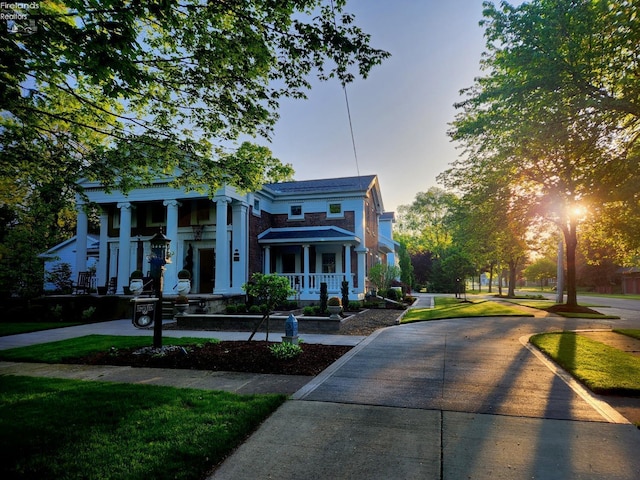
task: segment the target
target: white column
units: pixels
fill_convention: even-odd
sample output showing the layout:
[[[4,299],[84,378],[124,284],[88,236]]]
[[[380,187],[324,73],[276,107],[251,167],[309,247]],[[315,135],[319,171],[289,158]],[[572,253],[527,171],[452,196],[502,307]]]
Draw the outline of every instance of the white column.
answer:
[[[308,244],[304,244],[303,247],[303,287],[302,291],[305,293],[310,293],[310,270],[309,251],[310,247]]]
[[[214,293],[219,294],[227,294],[230,290],[230,270],[229,243],[227,229],[227,205],[230,200],[226,197],[222,197],[213,199],[216,203],[216,222],[215,273],[215,284]]]
[[[359,247],[355,249],[357,254],[357,258],[358,270],[357,275],[358,285],[356,293],[365,295],[366,291],[366,261],[367,249],[364,247]]]
[[[270,274],[271,258],[270,246],[265,246],[264,251],[264,274]]]
[[[344,259],[345,269],[344,271],[345,275],[345,279],[349,284],[349,292],[353,287],[351,275],[351,247],[348,243],[344,247]]]
[[[117,206],[120,210],[120,223],[119,246],[118,268],[117,281],[117,294],[124,294],[124,287],[129,285],[129,277],[131,273],[130,269],[131,239],[131,218],[132,204],[128,202],[117,203]]]
[[[170,251],[177,253],[172,258],[171,263],[165,264],[163,293],[168,294],[175,293],[174,286],[177,286],[177,275],[178,269],[182,267],[180,255],[178,255],[179,250],[178,239],[178,208],[181,204],[173,198],[169,200],[164,200],[163,205],[167,208],[166,236],[172,241],[169,247]]]
[[[242,285],[247,282],[248,268],[248,221],[247,216],[248,208],[248,204],[244,202],[237,202],[232,205],[232,279],[232,293],[242,293]]]
[[[97,286],[104,286],[108,284],[108,276],[109,266],[107,262],[108,260],[108,213],[102,209],[100,216],[99,252],[99,258],[97,268]]]
[[[74,277],[73,280],[77,279],[77,273],[83,271],[87,271],[87,245],[88,223],[87,215],[84,209],[84,205],[80,203],[77,206],[77,222],[76,245],[76,256]]]

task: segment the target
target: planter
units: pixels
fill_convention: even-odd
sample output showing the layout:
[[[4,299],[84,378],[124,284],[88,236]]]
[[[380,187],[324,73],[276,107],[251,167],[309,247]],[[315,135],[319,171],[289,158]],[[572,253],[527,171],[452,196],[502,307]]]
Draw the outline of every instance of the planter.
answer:
[[[143,290],[144,286],[143,279],[131,279],[130,282],[129,287],[130,293],[136,296],[137,296],[141,294]]]
[[[187,310],[189,307],[189,305],[187,304],[175,304],[175,307],[178,314],[184,314]]]
[[[191,284],[190,279],[179,279],[178,282],[177,287],[177,291],[178,295],[186,295],[190,292],[191,286]]]
[[[339,314],[341,313],[342,309],[343,308],[339,305],[335,306],[333,305],[329,305],[328,304],[327,309],[330,314],[329,318],[333,320],[339,319],[341,318]]]

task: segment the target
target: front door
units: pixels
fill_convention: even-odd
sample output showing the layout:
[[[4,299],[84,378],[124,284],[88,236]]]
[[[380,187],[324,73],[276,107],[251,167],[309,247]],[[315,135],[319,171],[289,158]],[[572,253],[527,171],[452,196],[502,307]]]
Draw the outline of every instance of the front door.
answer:
[[[209,294],[213,292],[214,287],[215,269],[215,256],[213,248],[199,249],[199,293],[205,293]]]

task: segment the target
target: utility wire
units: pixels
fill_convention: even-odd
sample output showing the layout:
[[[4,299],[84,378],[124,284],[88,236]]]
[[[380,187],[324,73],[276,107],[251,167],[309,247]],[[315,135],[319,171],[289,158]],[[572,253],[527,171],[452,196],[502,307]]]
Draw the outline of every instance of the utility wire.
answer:
[[[352,145],[356,167],[357,177],[360,178],[360,174],[358,157],[357,150],[354,133],[349,101],[347,92],[346,83],[342,80],[341,80],[345,101],[348,119]],[[333,0],[330,0],[333,15],[333,19],[334,27],[337,31],[337,27],[334,4]]]

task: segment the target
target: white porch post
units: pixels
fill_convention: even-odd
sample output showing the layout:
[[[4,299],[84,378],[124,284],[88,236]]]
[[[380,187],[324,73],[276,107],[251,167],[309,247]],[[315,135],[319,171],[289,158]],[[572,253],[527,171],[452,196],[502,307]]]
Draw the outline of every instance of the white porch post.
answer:
[[[271,259],[270,252],[270,246],[265,246],[264,253],[264,274],[270,274]]]
[[[248,264],[248,225],[247,220],[248,204],[244,202],[237,202],[232,205],[232,280],[231,284],[233,293],[242,293],[242,285],[247,282]]]
[[[358,284],[357,293],[365,295],[366,291],[366,259],[367,249],[364,247],[356,247],[358,269],[357,276],[358,280]]]
[[[108,213],[102,209],[100,216],[99,250],[99,258],[97,268],[97,286],[103,286],[108,284],[108,262],[107,264],[108,256]]]
[[[179,246],[178,243],[178,208],[181,204],[175,199],[171,199],[169,200],[164,200],[163,204],[167,209],[166,235],[171,241],[169,249],[177,254]],[[178,260],[178,255],[174,255],[172,262],[165,265],[163,293],[168,294],[174,293],[173,289],[177,282]]]
[[[76,244],[76,260],[75,264],[76,269],[74,274],[75,276],[79,272],[87,270],[87,245],[88,223],[87,215],[83,208],[84,204],[77,204],[77,221]]]
[[[309,253],[310,245],[304,243],[303,248],[303,280],[302,293],[309,293],[310,289],[310,266]]]
[[[230,279],[229,244],[227,230],[227,205],[230,201],[226,196],[213,199],[216,203],[216,220],[215,275],[215,284],[214,293],[219,294],[225,294],[230,292]]]
[[[344,257],[345,269],[344,271],[345,275],[345,279],[349,284],[349,292],[353,287],[353,283],[351,277],[351,246],[348,244],[344,244]]]
[[[131,218],[132,204],[129,202],[117,203],[117,206],[120,210],[120,223],[119,246],[117,285],[117,294],[124,294],[124,287],[129,285],[130,265],[131,241]]]

